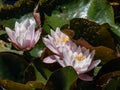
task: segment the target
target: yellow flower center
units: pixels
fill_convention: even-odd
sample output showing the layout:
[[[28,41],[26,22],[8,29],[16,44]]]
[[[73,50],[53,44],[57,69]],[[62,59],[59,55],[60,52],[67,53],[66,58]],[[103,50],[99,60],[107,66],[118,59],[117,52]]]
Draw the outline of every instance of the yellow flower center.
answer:
[[[58,38],[57,43],[65,43],[70,40],[69,39],[68,37],[64,37],[59,39]]]
[[[80,61],[84,59],[84,56],[80,54],[78,55],[76,55],[74,56],[75,60]]]

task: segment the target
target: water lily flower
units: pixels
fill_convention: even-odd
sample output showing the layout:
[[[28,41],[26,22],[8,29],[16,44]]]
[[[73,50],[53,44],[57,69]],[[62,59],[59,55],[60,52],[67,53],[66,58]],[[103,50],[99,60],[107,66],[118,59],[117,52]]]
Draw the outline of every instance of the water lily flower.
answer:
[[[71,66],[74,68],[78,75],[80,79],[86,81],[90,81],[94,79],[90,76],[86,74],[86,73],[90,71],[100,63],[100,60],[94,60],[93,62],[93,58],[95,53],[94,49],[91,53],[88,48],[87,50],[85,47],[80,47],[80,46],[76,48],[76,45],[75,48],[77,49],[72,50],[70,49],[71,47],[67,45],[65,45],[62,50],[63,58],[59,57],[60,56],[55,56],[55,58],[57,61],[62,67]]]
[[[67,35],[60,31],[60,28],[56,28],[55,32],[54,30],[51,30],[51,35],[48,35],[47,39],[46,37],[42,39],[44,40],[43,41],[47,48],[49,48],[51,51],[59,56],[63,56],[61,54],[61,47],[62,47],[69,41],[70,41],[69,37]],[[53,59],[54,57],[54,55],[53,55],[51,56],[50,56],[44,59],[44,62],[47,63],[53,63],[57,61]]]
[[[36,25],[35,20],[31,19],[28,19],[24,20],[24,21],[20,23],[16,22],[15,25],[15,26],[14,30],[11,30],[11,29],[7,27],[5,28],[6,32],[8,35],[10,39],[10,40],[17,49],[22,50],[24,51],[29,50],[34,47],[34,46],[38,41],[40,37],[41,32],[41,28],[39,28],[36,32],[35,29],[35,23]]]

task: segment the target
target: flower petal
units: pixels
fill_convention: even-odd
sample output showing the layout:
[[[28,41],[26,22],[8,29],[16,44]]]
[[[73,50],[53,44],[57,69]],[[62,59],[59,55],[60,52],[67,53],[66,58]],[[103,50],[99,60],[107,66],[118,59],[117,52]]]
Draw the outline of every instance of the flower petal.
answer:
[[[55,31],[51,29],[51,36],[54,37],[55,35]]]
[[[50,55],[52,56],[49,56],[43,59],[43,62],[46,63],[55,63],[56,61],[56,59],[54,55]]]
[[[28,40],[23,40],[23,43],[21,45],[18,41],[18,46],[21,50],[25,51],[26,50],[30,50],[31,49],[30,42],[32,41]]]
[[[35,37],[34,38],[36,44],[40,38],[40,36],[42,32],[41,28],[39,29],[35,32]]]
[[[45,38],[43,38],[43,41],[44,43],[47,47],[48,48],[53,52],[54,52],[54,53],[59,55],[60,53],[55,46],[52,45],[49,39]]]
[[[95,67],[102,61],[100,60],[95,60],[95,62],[94,60],[88,68],[87,72],[90,71]]]
[[[15,36],[15,32],[10,29],[10,28],[7,27],[5,28],[6,32],[13,43],[16,43]]]
[[[80,74],[78,75],[81,80],[88,81],[92,81],[93,79],[94,78],[86,74]]]
[[[26,28],[30,25],[30,22],[28,18],[27,19],[20,23],[20,24]]]
[[[59,56],[55,56],[57,62],[63,67],[65,67],[66,66],[64,60],[61,60]]]

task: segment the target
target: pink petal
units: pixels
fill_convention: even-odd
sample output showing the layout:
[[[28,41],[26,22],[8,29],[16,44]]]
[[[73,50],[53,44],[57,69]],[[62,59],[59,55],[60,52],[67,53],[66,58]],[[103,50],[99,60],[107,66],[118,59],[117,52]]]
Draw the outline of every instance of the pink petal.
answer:
[[[34,12],[33,14],[36,22],[39,27],[41,27],[41,25],[40,14],[38,12]]]
[[[20,24],[17,22],[15,22],[15,31],[16,31],[20,28]]]
[[[62,51],[64,59],[65,60],[63,60],[66,66],[72,66],[73,59],[72,58],[72,53],[73,55],[72,51],[68,51],[67,49],[63,47],[62,49],[64,49]]]
[[[29,26],[27,31],[26,32],[26,37],[25,35],[26,39],[33,41],[34,39],[35,27],[33,24]]]
[[[66,65],[64,61],[65,60],[61,60],[60,57],[55,55],[56,61],[63,67],[67,66]]]
[[[88,57],[88,56],[90,52],[90,50],[89,49],[85,49],[87,50],[83,52],[83,55],[87,57]],[[83,51],[83,50],[82,49],[82,51]]]
[[[56,29],[56,33],[59,34],[61,33],[60,28],[58,26]]]
[[[94,78],[86,74],[79,74],[79,76],[78,76],[81,80],[86,81],[92,81],[93,79]]]
[[[43,41],[44,43],[47,47],[48,48],[53,52],[54,52],[54,53],[59,55],[60,54],[58,50],[56,50],[58,49],[54,47],[51,43],[49,39],[45,38],[43,38]]]
[[[86,72],[88,68],[89,67],[83,67],[83,68],[79,66],[75,65],[77,66],[74,65],[75,70],[80,74],[86,73]]]
[[[13,43],[16,43],[15,36],[16,35],[13,33],[16,33],[7,27],[5,28],[6,32]]]
[[[56,59],[54,55],[50,55],[52,56],[49,56],[43,59],[43,62],[46,63],[55,63],[56,61]]]
[[[51,29],[51,36],[54,37],[55,35],[55,31]]]
[[[34,36],[35,40],[34,38],[36,44],[40,38],[41,33],[41,29],[38,29],[35,33],[35,38]]]
[[[65,44],[68,44],[70,47],[73,53],[74,52],[77,50],[77,45],[71,41],[69,41]]]
[[[87,72],[90,71],[95,67],[102,61],[100,60],[95,60],[95,62],[94,60],[88,68]]]
[[[26,29],[30,24],[30,22],[28,18],[19,24],[23,25]]]
[[[30,50],[31,48],[30,42],[32,41],[29,40],[24,40],[22,45],[18,44],[20,45],[18,45],[21,50],[25,51],[26,50]]]
[[[31,41],[30,44],[31,47],[34,46],[35,42],[34,38],[35,32],[35,28],[34,24],[33,24],[29,26],[26,34],[28,34],[24,37],[26,37],[26,40],[30,40]]]

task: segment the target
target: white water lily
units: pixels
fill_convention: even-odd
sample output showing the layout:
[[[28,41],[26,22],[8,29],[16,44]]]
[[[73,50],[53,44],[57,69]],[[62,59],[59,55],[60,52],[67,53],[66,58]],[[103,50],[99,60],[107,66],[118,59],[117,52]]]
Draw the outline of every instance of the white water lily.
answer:
[[[35,20],[30,19],[26,19],[26,20],[20,23],[16,22],[15,25],[15,26],[14,30],[9,29],[11,28],[6,27],[5,29],[10,39],[10,40],[17,49],[22,50],[24,51],[29,50],[33,47],[34,47],[34,46],[38,41],[40,37],[41,32],[41,28],[39,28],[36,32],[35,29]]]
[[[49,36],[47,38],[43,38],[43,41],[47,48],[49,48],[51,51],[59,56],[61,56],[61,49],[66,43],[70,41],[69,37],[67,35],[60,31],[60,28],[56,28],[55,32],[54,30],[51,30],[51,35],[47,35]],[[55,57],[54,56],[53,54],[52,56],[45,58],[44,61],[46,63],[53,63],[57,61],[52,59]]]
[[[88,48],[87,50],[85,47],[83,47],[77,46],[75,43],[70,40],[68,36],[61,32],[59,28],[57,28],[56,31],[51,30],[51,35],[52,36],[48,35],[48,38],[43,38],[43,41],[48,48],[54,53],[56,54],[54,55],[49,56],[43,60],[43,62],[48,63],[53,63],[57,61],[62,67],[71,66],[74,68],[78,75],[80,79],[87,81],[91,81],[93,78],[86,74],[86,73],[90,71],[99,64],[101,60],[93,60],[93,58],[95,53],[94,49],[91,53]]]
[[[69,49],[71,48],[71,47],[67,45],[65,45],[62,49],[63,58],[59,57],[60,56],[55,56],[55,60],[57,60],[57,61],[62,67],[71,66],[74,68],[78,75],[80,79],[87,81],[91,81],[93,78],[86,74],[86,73],[90,71],[100,63],[100,60],[97,60],[93,61],[93,57],[95,53],[94,49],[91,53],[88,48],[87,50],[85,47],[82,47],[72,46],[75,47],[74,50]]]

